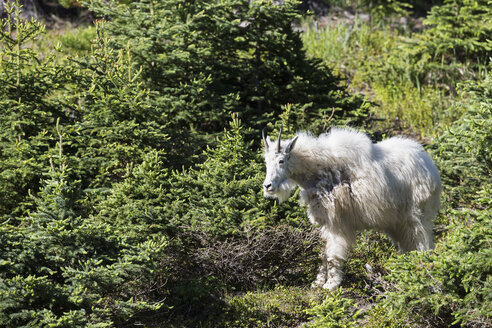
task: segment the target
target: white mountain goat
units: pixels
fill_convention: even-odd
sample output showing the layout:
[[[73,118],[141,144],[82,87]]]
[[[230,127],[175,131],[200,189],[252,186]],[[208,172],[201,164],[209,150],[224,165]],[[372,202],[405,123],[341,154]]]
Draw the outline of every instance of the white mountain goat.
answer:
[[[277,140],[274,144],[262,131],[265,148],[266,176],[263,187],[265,197],[278,198],[280,202],[287,200],[292,190],[299,185],[301,200],[307,205],[310,221],[321,227],[321,236],[326,242],[326,247],[322,255],[322,264],[313,286],[320,286],[331,291],[340,284],[343,276],[342,267],[351,246],[356,238],[356,231],[371,229],[387,233],[404,253],[412,250],[425,251],[433,248],[433,220],[440,207],[441,180],[438,171],[428,155],[418,143],[401,137],[394,137],[375,144],[364,134],[350,129],[332,128],[331,132],[315,137],[307,133],[300,133],[291,140],[281,141],[281,129]]]

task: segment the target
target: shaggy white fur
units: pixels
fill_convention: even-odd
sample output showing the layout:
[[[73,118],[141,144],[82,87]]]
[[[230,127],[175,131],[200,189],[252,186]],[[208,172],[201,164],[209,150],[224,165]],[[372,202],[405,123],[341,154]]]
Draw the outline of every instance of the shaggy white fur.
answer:
[[[280,135],[274,146],[268,137],[264,137],[265,146],[266,178],[264,182],[264,196],[278,198],[281,202],[286,200],[296,185],[301,189],[301,200],[307,205],[310,222],[321,226],[321,236],[326,242],[326,247],[322,255],[322,264],[314,285],[332,290],[338,286],[342,280],[343,274],[341,268],[356,237],[356,232],[365,229],[373,229],[387,233],[403,252],[414,250],[422,251],[433,249],[433,220],[440,207],[441,182],[438,171],[429,156],[417,142],[401,137],[394,137],[375,144],[364,134],[350,129],[332,128],[329,133],[315,137],[307,133],[300,133],[292,140],[280,141]]]

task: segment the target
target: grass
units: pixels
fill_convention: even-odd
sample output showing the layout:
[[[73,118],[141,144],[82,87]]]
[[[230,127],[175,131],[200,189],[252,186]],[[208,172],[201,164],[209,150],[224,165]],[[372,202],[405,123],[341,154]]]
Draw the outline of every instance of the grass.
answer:
[[[289,287],[279,286],[271,290],[251,292],[241,295],[237,295],[226,298],[228,310],[224,317],[224,326],[235,327],[294,327],[309,320],[310,316],[306,310],[316,306],[327,296],[328,292],[320,289],[312,289],[308,287]]]
[[[422,136],[434,137],[453,122],[453,114],[447,110],[451,100],[445,95],[444,91],[432,86],[425,86],[419,89],[407,83],[394,85],[382,83],[374,83],[371,85],[373,92],[373,99],[379,106],[377,114],[386,118],[395,128],[406,131],[411,130],[415,131]],[[388,128],[387,122],[381,128]]]
[[[374,103],[373,110],[374,116],[378,118],[375,129],[398,131],[419,136],[433,138],[444,130],[463,113],[448,110],[457,99],[457,95],[449,91],[449,87],[441,84],[423,85],[415,77],[414,71],[423,68],[409,62],[409,57],[400,56],[400,49],[411,35],[405,32],[385,26],[375,28],[368,23],[357,19],[352,21],[346,20],[335,20],[320,28],[312,22],[304,22],[305,30],[303,37],[306,50],[310,56],[320,59],[337,73],[346,77],[352,90],[363,94]]]

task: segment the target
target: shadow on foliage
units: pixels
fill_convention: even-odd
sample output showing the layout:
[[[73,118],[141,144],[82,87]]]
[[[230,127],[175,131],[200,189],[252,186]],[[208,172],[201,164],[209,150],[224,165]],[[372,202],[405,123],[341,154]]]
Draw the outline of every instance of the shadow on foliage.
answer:
[[[158,326],[165,322],[170,326],[177,324],[182,325],[185,321],[187,327],[200,326],[204,323],[213,321],[218,324],[214,319],[233,311],[224,300],[225,295],[254,291],[260,286],[265,289],[271,289],[278,285],[289,286],[306,286],[314,277],[318,260],[320,241],[316,230],[304,231],[285,226],[279,226],[257,231],[249,231],[236,237],[220,240],[199,231],[186,231],[179,237],[180,243],[174,246],[169,262],[163,265],[171,269],[167,286],[171,286],[166,301],[167,308],[152,313],[146,312],[136,317],[131,321]]]

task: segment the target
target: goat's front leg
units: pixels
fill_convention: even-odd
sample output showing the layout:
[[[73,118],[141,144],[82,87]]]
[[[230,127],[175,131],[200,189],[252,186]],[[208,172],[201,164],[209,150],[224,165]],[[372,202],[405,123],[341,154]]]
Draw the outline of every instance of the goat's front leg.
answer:
[[[315,287],[323,287],[326,282],[327,278],[327,268],[326,257],[323,252],[321,255],[321,258],[322,262],[320,268],[318,269],[318,273],[315,280],[312,284],[313,289]]]
[[[329,290],[333,290],[339,286],[343,278],[343,273],[342,268],[351,246],[355,240],[355,233],[336,233],[327,229],[322,229],[321,233],[322,237],[326,241],[326,245],[322,255],[322,266],[315,282],[316,285]]]

